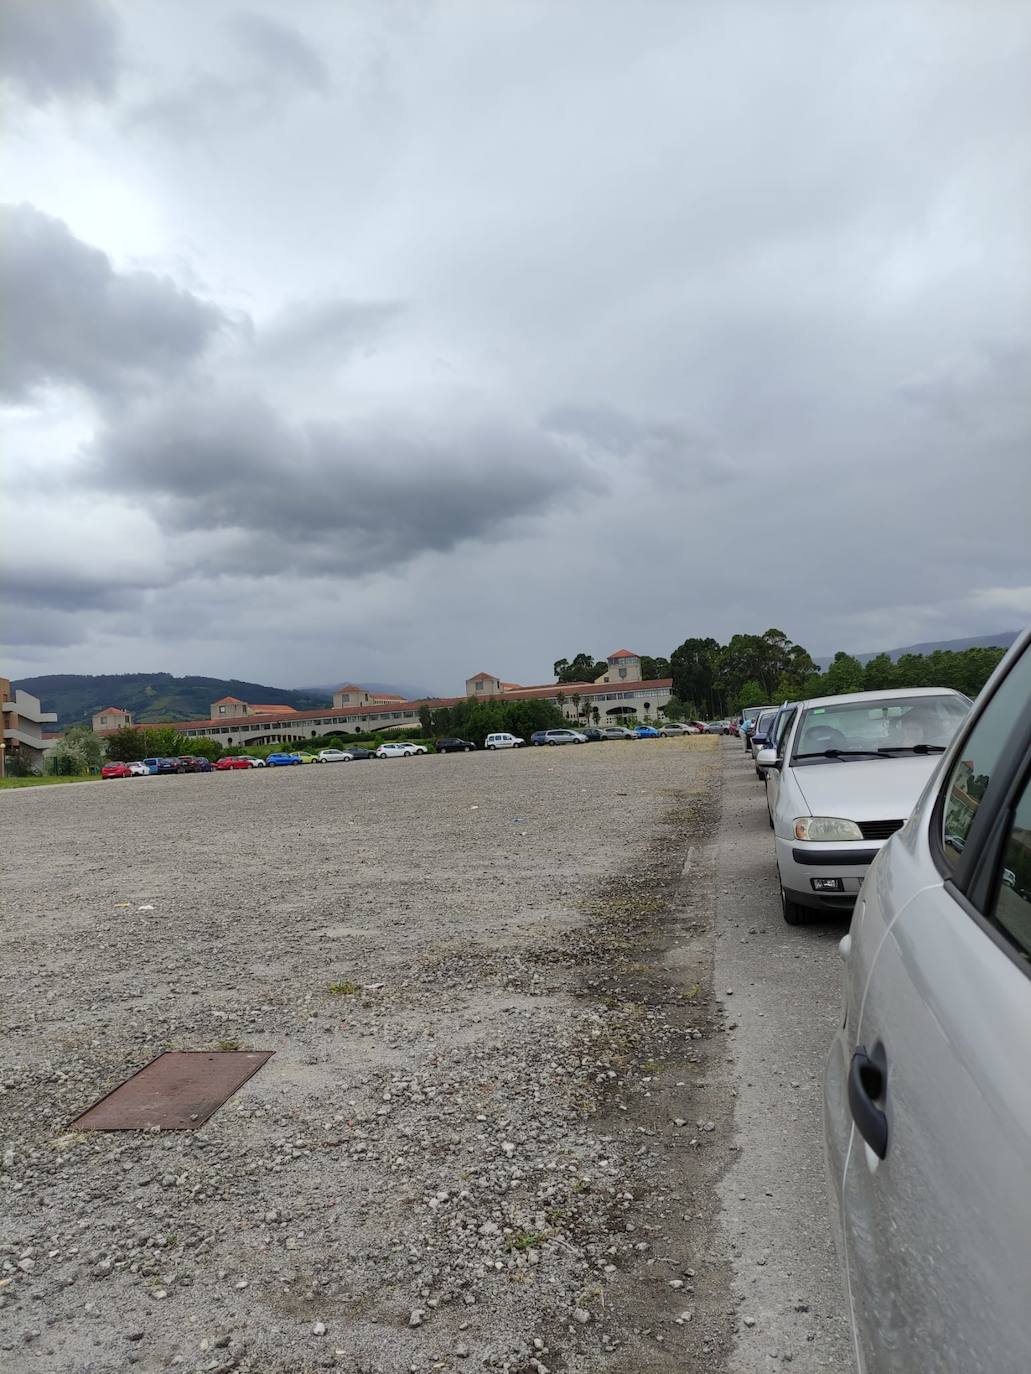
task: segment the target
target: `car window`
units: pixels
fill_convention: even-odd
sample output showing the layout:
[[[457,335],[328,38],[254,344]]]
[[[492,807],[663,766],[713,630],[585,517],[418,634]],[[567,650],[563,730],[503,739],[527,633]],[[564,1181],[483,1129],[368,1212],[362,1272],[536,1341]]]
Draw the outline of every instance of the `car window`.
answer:
[[[775,748],[779,751],[788,731],[796,715],[796,707],[789,710],[783,711],[776,723],[773,743]]]
[[[969,706],[964,697],[944,694],[940,696],[901,697],[876,701],[860,700],[822,705],[805,710],[796,739],[795,756],[815,757],[829,750],[850,751],[903,751],[925,746],[939,751],[947,747],[961,724]]]
[[[1000,871],[989,917],[1016,946],[1025,959],[1031,960],[1031,779],[1029,779],[1015,808],[1004,846]]]
[[[979,717],[949,775],[942,815],[942,847],[946,863],[954,868],[962,854],[969,831],[994,771],[1002,758],[1011,733],[1031,697],[1031,651],[1025,651],[1006,676]]]

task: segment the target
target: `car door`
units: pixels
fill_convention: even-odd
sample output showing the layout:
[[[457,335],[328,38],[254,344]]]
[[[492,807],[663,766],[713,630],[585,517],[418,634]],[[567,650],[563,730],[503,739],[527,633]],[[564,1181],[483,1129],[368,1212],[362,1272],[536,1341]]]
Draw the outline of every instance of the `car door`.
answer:
[[[1026,1374],[1031,1366],[1031,1073],[1031,650],[1025,650],[924,797],[913,831],[897,837],[864,888],[853,931],[870,961],[851,988],[852,1035],[848,1095],[853,1123],[844,1170],[841,1211],[850,1296],[864,1374],[928,1371],[945,1374]]]

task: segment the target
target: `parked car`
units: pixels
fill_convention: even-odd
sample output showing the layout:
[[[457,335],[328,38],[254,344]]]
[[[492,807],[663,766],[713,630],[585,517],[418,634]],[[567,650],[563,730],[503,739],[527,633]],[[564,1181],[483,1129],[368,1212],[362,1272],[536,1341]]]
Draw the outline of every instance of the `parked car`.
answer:
[[[776,757],[781,757],[785,737],[794,719],[798,707],[797,703],[790,702],[782,705],[778,710],[772,722],[767,728],[767,741],[764,748],[773,750]],[[761,765],[756,754],[756,772],[759,779],[765,781],[769,770],[769,765]]]
[[[508,732],[494,732],[486,736],[485,749],[492,750],[525,747],[525,740]]]
[[[142,761],[131,761],[128,765],[133,776],[145,776],[150,774],[150,768]]]
[[[601,729],[600,733],[604,740],[636,740],[638,737],[635,731],[621,726],[608,726]]]
[[[134,775],[129,764],[124,762],[115,761],[104,764],[101,769],[101,775],[102,779],[114,779],[129,778]]]
[[[299,755],[292,753],[277,752],[269,754],[265,761],[267,767],[290,766],[300,766],[301,760]]]
[[[351,746],[342,752],[344,757],[339,761],[350,761],[370,759],[374,759],[376,756],[373,750],[362,746]]]
[[[249,767],[254,768],[263,768],[267,767],[267,763],[266,759],[255,756],[248,755],[240,757],[244,757]]]
[[[400,757],[409,757],[428,752],[424,746],[414,744],[410,742],[391,742],[381,744],[375,751],[375,757],[380,759]]]
[[[775,709],[775,704],[768,703],[760,706],[752,706],[744,708],[739,719],[739,736],[744,742],[745,749],[750,751],[750,737],[755,725],[756,719],[761,712],[771,709]]]
[[[207,772],[212,771],[212,765],[209,760],[201,756],[181,756],[178,761],[184,765],[184,771],[191,772]]]
[[[330,763],[335,762],[348,761],[350,756],[349,751],[333,747],[329,747],[319,751],[318,760],[323,763]]]
[[[435,742],[436,751],[440,753],[461,752],[470,752],[475,750],[475,744],[469,741],[457,738],[448,737],[439,739]]]
[[[152,757],[141,760],[151,774],[163,775],[177,773],[183,773],[187,771],[186,765],[182,764],[178,758]]]
[[[861,889],[849,935],[843,940],[845,1016],[831,1049],[824,1082],[824,1128],[836,1242],[842,1259],[858,1365],[867,1374],[934,1369],[935,1374],[1031,1370],[1031,1323],[1028,1319],[1029,1239],[1031,1235],[1031,1096],[1027,1074],[1031,1028],[1031,632],[1024,632],[988,683],[919,797],[909,823],[874,856]]]
[[[704,733],[709,734],[724,734],[724,721],[711,721],[704,724]]]
[[[214,771],[229,771],[250,769],[253,761],[249,757],[243,756],[226,756],[214,762]]]
[[[766,769],[768,802],[773,823],[783,916],[788,924],[802,924],[812,910],[851,909],[867,869],[883,842],[904,824],[938,758],[947,748],[969,709],[969,699],[952,690],[931,688],[847,694],[800,702],[779,759],[773,749],[760,751],[756,764]]]
[[[586,736],[579,732],[568,729],[560,728],[534,732],[531,737],[531,744],[537,746],[555,746],[569,744],[581,744],[587,742]]]
[[[779,711],[778,707],[764,709],[755,719],[753,727],[749,735],[749,747],[754,760],[760,749],[768,743],[768,732],[772,727]]]
[[[602,740],[603,736],[600,729],[593,727],[582,727],[578,730],[584,737],[587,742],[596,742]]]
[[[303,751],[296,754],[302,765],[309,764],[317,764],[323,761],[316,755]]]
[[[658,728],[658,733],[665,737],[669,737],[689,735],[693,735],[698,733],[697,729],[693,725],[674,722],[667,722]]]
[[[656,728],[646,725],[640,725],[636,727],[634,732],[638,738],[660,738],[660,732]]]

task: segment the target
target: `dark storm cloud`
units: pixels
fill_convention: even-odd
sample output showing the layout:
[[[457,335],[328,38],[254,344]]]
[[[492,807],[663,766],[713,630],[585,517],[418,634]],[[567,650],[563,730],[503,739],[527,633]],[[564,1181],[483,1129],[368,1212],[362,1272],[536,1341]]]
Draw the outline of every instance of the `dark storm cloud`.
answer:
[[[4,0],[0,16],[0,80],[33,104],[44,105],[56,99],[107,98],[113,93],[118,73],[118,46],[116,25],[110,7],[101,0]]]
[[[14,400],[25,399],[35,387],[47,383],[78,384],[105,394],[131,390],[144,382],[173,375],[198,356],[227,319],[221,311],[165,279],[149,272],[115,272],[108,257],[74,237],[65,224],[25,205],[0,207],[0,293],[6,318],[0,340],[0,394]]]
[[[135,604],[141,592],[162,584],[166,579],[159,574],[131,569],[99,566],[93,568],[36,561],[4,570],[3,595],[8,605],[35,610],[43,608],[68,613],[123,610]],[[9,624],[8,613],[3,613],[4,638]]]
[[[178,535],[201,531],[222,532],[203,555],[208,570],[266,574],[284,571],[359,573],[395,567],[427,551],[447,551],[466,541],[486,538],[510,523],[600,489],[600,477],[543,431],[499,422],[436,430],[414,419],[346,426],[342,424],[291,425],[258,396],[174,395],[119,419],[93,446],[80,477],[87,486],[137,499],[167,532]]]

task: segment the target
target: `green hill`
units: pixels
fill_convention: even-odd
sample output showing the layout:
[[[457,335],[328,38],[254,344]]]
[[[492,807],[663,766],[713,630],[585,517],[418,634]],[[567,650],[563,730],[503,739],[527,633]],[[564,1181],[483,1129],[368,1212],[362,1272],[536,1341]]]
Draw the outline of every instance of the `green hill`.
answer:
[[[176,677],[166,672],[106,675],[53,674],[21,679],[13,685],[39,698],[44,709],[57,712],[60,727],[89,722],[95,711],[111,706],[130,711],[137,723],[208,718],[211,703],[225,696],[235,696],[252,703],[289,705],[298,710],[314,710],[327,706],[332,700],[331,693],[315,694],[309,690],[293,691],[245,681],[198,676]]]

